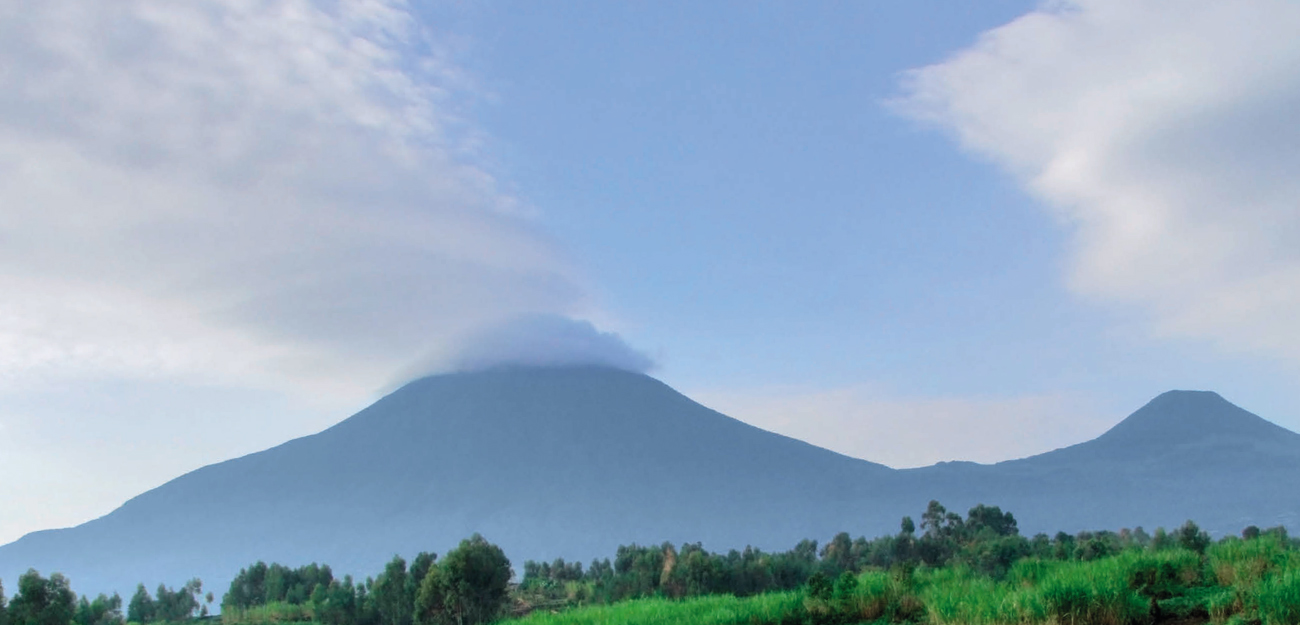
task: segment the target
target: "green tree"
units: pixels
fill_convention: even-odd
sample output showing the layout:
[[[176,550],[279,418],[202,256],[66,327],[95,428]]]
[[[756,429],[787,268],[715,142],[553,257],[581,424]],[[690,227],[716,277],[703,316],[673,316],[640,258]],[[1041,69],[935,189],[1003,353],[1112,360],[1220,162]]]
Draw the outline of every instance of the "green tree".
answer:
[[[381,621],[380,615],[372,591],[374,584],[374,579],[368,578],[363,582],[356,585],[356,625],[379,625]]]
[[[928,505],[926,510],[922,515],[922,521],[921,526],[923,533],[930,536],[934,536],[942,533],[948,513],[945,507],[940,504],[937,500],[931,500]]]
[[[1018,529],[1017,522],[1010,512],[1003,513],[999,506],[988,506],[981,503],[968,511],[965,526],[972,538],[982,532],[990,532],[996,536],[1005,536],[1018,535]]]
[[[472,625],[489,622],[501,614],[508,600],[508,585],[513,574],[509,561],[502,550],[477,533],[446,555],[442,561],[431,567],[421,584],[416,603],[417,620],[422,625]]]
[[[1198,527],[1193,521],[1187,520],[1175,533],[1178,545],[1184,548],[1195,552],[1202,555],[1211,542],[1209,535]]]
[[[849,613],[852,607],[859,582],[857,577],[853,572],[845,570],[834,581],[831,597],[834,606],[843,613]]]
[[[2,581],[0,581],[0,625],[8,625],[7,602]]]
[[[61,574],[55,573],[48,579],[43,578],[36,570],[31,569],[20,577],[18,585],[18,592],[8,606],[8,617],[13,625],[68,625],[73,619],[76,608],[76,596],[71,590],[68,580]]]
[[[852,540],[848,533],[840,532],[831,539],[821,550],[821,563],[823,571],[830,577],[838,576],[842,572],[853,569],[852,546]]]
[[[1150,549],[1154,551],[1159,551],[1171,548],[1175,546],[1176,542],[1175,538],[1168,534],[1166,530],[1162,527],[1157,527],[1150,544]]]
[[[1108,557],[1116,553],[1117,549],[1111,541],[1107,540],[1106,536],[1100,533],[1087,533],[1089,534],[1080,536],[1076,550],[1076,558],[1083,561],[1090,561]]]
[[[430,570],[435,565],[437,557],[435,553],[421,552],[411,561],[405,583],[405,601],[412,611],[411,616],[407,619],[414,619],[414,605],[419,593],[420,586]]]
[[[156,592],[154,603],[154,619],[163,622],[179,622],[189,620],[199,615],[201,606],[199,600],[202,595],[202,582],[197,579],[192,579],[178,589],[174,590],[160,584]]]
[[[386,566],[384,571],[375,581],[371,595],[380,616],[381,625],[411,625],[413,603],[407,593],[407,562],[399,556],[395,556]]]
[[[829,601],[833,592],[833,584],[830,579],[819,571],[812,574],[808,579],[806,586],[806,595],[814,600]]]
[[[259,561],[251,566],[240,571],[232,581],[229,589],[222,599],[222,610],[247,608],[262,605],[266,602],[266,591],[265,582],[270,568],[263,562]]]
[[[337,580],[333,581],[325,592],[323,601],[313,601],[318,619],[326,625],[349,625],[357,622],[357,593],[350,576],[345,576],[341,583]]]
[[[127,616],[127,620],[132,623],[139,623],[143,624],[155,621],[156,609],[155,602],[143,584],[138,584],[136,591],[128,605]]]
[[[121,625],[123,621],[121,609],[122,605],[122,598],[115,593],[111,598],[101,593],[92,602],[83,596],[78,603],[73,621],[77,625]]]
[[[287,578],[289,574],[289,570],[284,566],[277,563],[272,563],[268,569],[266,574],[264,583],[266,603],[284,602],[288,593],[289,580]]]

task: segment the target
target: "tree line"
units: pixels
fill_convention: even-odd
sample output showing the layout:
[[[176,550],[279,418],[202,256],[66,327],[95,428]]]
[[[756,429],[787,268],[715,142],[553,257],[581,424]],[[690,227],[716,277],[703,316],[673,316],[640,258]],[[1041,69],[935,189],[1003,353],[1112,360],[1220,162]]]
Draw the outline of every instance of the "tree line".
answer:
[[[111,596],[100,594],[92,600],[84,596],[78,597],[71,589],[69,579],[56,572],[46,579],[37,570],[29,570],[19,578],[17,591],[12,600],[6,601],[3,584],[0,580],[0,625],[123,625],[128,622],[144,625],[152,623],[179,623],[207,616],[207,607],[200,604],[201,582],[195,578],[176,590],[160,584],[155,598],[140,584],[124,615],[122,610],[123,601],[116,592]],[[209,592],[206,602],[211,603],[213,597]]]
[[[421,552],[410,563],[396,555],[378,576],[357,583],[351,576],[335,579],[330,567],[313,564],[293,569],[277,564],[257,563],[240,571],[222,601],[223,622],[234,625],[290,620],[311,620],[330,625],[468,625],[491,622],[504,612],[509,600],[510,582],[513,576],[511,563],[500,548],[477,534],[461,543],[440,560],[435,553]]]
[[[1016,562],[1030,557],[1048,561],[1093,561],[1133,549],[1160,551],[1181,547],[1202,555],[1212,542],[1210,536],[1190,520],[1171,532],[1159,527],[1152,535],[1140,527],[1115,531],[1085,531],[1073,534],[1022,536],[1014,515],[995,506],[976,505],[963,516],[932,500],[920,517],[919,527],[911,517],[903,517],[897,534],[870,539],[839,533],[821,547],[815,540],[804,540],[786,552],[769,553],[751,547],[721,553],[709,552],[698,543],[619,547],[614,559],[597,559],[584,569],[583,564],[558,559],[550,563],[527,561],[517,596],[524,608],[552,609],[589,604],[605,604],[646,597],[681,598],[724,593],[741,597],[805,587],[828,590],[846,575],[870,569],[897,571],[904,575],[918,567],[959,567],[997,580],[1002,579]],[[1242,532],[1244,539],[1268,535],[1289,541],[1285,527],[1262,530],[1251,525]]]
[[[239,571],[221,600],[224,625],[243,625],[311,621],[329,625],[469,625],[489,622],[504,615],[652,597],[679,598],[725,594],[741,597],[802,588],[815,597],[830,596],[862,570],[887,570],[906,576],[918,568],[957,567],[999,580],[1021,559],[1093,561],[1138,548],[1156,552],[1178,548],[1202,554],[1213,541],[1191,520],[1171,532],[1161,528],[1149,535],[1143,528],[1023,537],[1014,516],[996,506],[976,505],[963,516],[932,500],[916,522],[904,516],[896,534],[869,539],[840,532],[824,545],[805,539],[785,552],[766,552],[752,547],[720,553],[707,551],[701,543],[620,546],[612,559],[595,559],[588,566],[559,559],[549,562],[526,561],[519,585],[511,586],[514,573],[502,549],[476,534],[439,559],[436,553],[420,552],[409,562],[396,555],[377,576],[355,581],[349,574],[338,579],[329,566],[315,563],[295,568],[276,563],[257,562]],[[0,581],[0,625],[106,625],[178,623],[206,617],[214,598],[196,578],[174,589],[161,584],[152,595],[140,584],[123,614],[123,601],[119,595],[77,598],[64,575],[56,573],[46,579],[33,569],[20,577],[14,599],[7,601]],[[1246,540],[1266,536],[1291,544],[1284,528],[1260,529],[1252,526],[1241,532]]]

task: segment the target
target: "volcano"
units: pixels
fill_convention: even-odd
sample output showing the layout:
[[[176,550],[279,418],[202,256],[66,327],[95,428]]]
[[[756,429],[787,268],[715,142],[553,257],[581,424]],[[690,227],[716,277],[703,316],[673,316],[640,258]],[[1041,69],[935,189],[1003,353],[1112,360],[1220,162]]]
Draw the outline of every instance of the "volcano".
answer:
[[[952,463],[902,471],[836,453],[756,428],[706,408],[648,376],[604,367],[507,368],[430,377],[412,382],[330,429],[254,454],[198,469],[132,499],[103,517],[73,528],[36,532],[0,548],[0,578],[13,579],[28,568],[68,575],[80,593],[115,591],[127,596],[137,583],[174,585],[196,576],[219,595],[240,568],[258,560],[288,564],[329,563],[337,573],[374,574],[396,553],[444,552],[475,531],[502,546],[517,566],[527,559],[611,557],[620,543],[700,542],[713,551],[746,546],[785,550],[804,538],[825,539],[839,531],[871,536],[895,532],[902,515],[917,515],[932,498],[957,511],[981,502],[1011,510],[1025,532],[1177,525],[1189,518],[1219,533],[1294,522],[1300,514],[1300,436],[1242,410],[1213,393],[1177,392],[1163,394],[1097,439],[1034,457],[991,465]]]

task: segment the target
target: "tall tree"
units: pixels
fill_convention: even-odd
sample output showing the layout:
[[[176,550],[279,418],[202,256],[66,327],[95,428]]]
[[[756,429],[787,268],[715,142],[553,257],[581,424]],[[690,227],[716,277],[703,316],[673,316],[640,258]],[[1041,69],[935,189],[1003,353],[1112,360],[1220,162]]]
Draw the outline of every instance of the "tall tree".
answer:
[[[427,552],[421,552],[411,561],[406,580],[406,595],[407,603],[413,607],[422,582],[436,562],[437,554]]]
[[[348,625],[357,623],[357,591],[350,576],[344,576],[343,581],[333,580],[324,594],[324,602],[314,602],[317,616],[325,625]]]
[[[407,594],[407,569],[405,560],[399,556],[395,556],[386,566],[384,571],[375,582],[371,594],[379,613],[382,625],[410,625],[412,617],[413,605],[412,597]]]
[[[71,590],[68,580],[61,574],[55,573],[48,579],[43,578],[36,570],[32,569],[20,577],[18,585],[18,592],[8,606],[9,619],[13,625],[68,625],[73,619],[76,607],[76,596]]]
[[[508,600],[508,585],[513,573],[508,559],[499,547],[486,541],[481,535],[475,534],[446,555],[441,562],[433,566],[422,582],[416,604],[418,622],[422,625],[473,625],[489,622],[501,614]]]
[[[852,570],[854,564],[852,556],[852,540],[848,533],[840,532],[831,539],[821,550],[822,568],[828,577],[836,577],[842,572]]]
[[[1179,546],[1195,552],[1202,555],[1211,542],[1210,536],[1192,521],[1188,520],[1175,532]]]
[[[152,597],[143,584],[138,584],[136,591],[128,605],[127,616],[127,620],[133,623],[149,623],[155,620],[156,606]]]
[[[199,599],[202,595],[202,582],[197,579],[193,579],[174,591],[160,584],[155,598],[156,612],[156,619],[165,622],[179,622],[191,619],[198,614],[201,607]]]
[[[101,593],[92,602],[83,595],[79,601],[73,621],[74,625],[121,625],[123,621],[121,610],[123,599],[116,593],[111,598]]]
[[[1018,534],[1017,522],[1011,512],[1003,513],[999,506],[988,506],[980,504],[969,510],[965,524],[972,537],[982,531],[988,531],[997,536],[1009,536]]]

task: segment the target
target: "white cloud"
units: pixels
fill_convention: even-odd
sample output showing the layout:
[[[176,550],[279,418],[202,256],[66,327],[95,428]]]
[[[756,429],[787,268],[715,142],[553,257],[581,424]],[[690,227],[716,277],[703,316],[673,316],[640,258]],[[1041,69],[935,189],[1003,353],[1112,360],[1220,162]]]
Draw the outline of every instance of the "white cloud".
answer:
[[[1040,9],[981,36],[977,43],[943,62],[906,75],[904,96],[894,104],[903,112],[951,131],[965,148],[1004,167],[1075,229],[1070,287],[1089,299],[1136,307],[1151,316],[1156,335],[1209,340],[1227,350],[1254,352],[1300,363],[1300,176],[1300,125],[1295,123],[1300,97],[1300,4],[1288,0],[1194,1],[1079,0],[1046,3]]]
[[[476,158],[477,137],[460,112],[473,94],[472,85],[396,0],[313,2],[305,0],[187,2],[35,0],[0,8],[0,199],[5,215],[0,232],[0,378],[28,385],[37,377],[76,375],[171,376],[316,393],[369,391],[414,357],[477,324],[534,312],[566,312],[582,306],[580,279]]]
[[[403,0],[112,0],[18,0],[0,4],[0,427],[3,431],[0,499],[14,504],[0,528],[0,543],[31,530],[83,521],[185,470],[315,431],[347,416],[404,367],[473,328],[526,314],[599,314],[587,307],[582,277],[538,229],[530,210],[494,179],[467,111],[481,95],[434,36],[415,21]],[[76,395],[76,404],[59,405],[56,399]]]
[[[1029,456],[1089,440],[1102,433],[1117,420],[1104,418],[1089,402],[1065,395],[1042,395],[1015,397],[968,397],[928,398],[900,396],[868,387],[846,387],[829,389],[779,388],[694,392],[690,396],[713,409],[756,426],[847,455],[899,468],[925,466],[943,461],[961,460],[988,463]]]
[[[591,322],[572,319],[556,315],[530,315],[509,320],[498,325],[474,332],[456,345],[442,364],[433,366],[435,370],[473,371],[502,366],[553,366],[596,365],[644,373],[654,368],[655,363],[648,355],[631,347],[616,333],[599,331]]]

